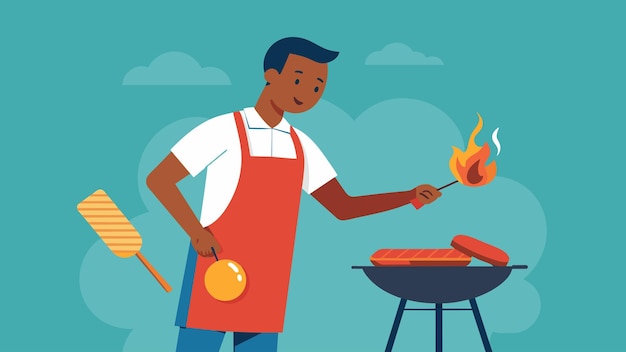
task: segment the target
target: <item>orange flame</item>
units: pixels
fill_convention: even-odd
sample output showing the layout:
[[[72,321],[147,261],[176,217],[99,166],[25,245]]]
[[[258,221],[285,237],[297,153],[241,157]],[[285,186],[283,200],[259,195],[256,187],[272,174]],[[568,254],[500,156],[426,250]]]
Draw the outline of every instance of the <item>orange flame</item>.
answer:
[[[468,186],[482,186],[492,181],[496,174],[497,167],[494,160],[489,165],[485,165],[490,154],[490,149],[487,142],[481,147],[477,146],[475,142],[475,137],[483,127],[483,121],[481,115],[477,113],[479,120],[470,137],[467,148],[465,152],[452,145],[453,153],[449,163],[450,167],[452,173],[459,182]]]

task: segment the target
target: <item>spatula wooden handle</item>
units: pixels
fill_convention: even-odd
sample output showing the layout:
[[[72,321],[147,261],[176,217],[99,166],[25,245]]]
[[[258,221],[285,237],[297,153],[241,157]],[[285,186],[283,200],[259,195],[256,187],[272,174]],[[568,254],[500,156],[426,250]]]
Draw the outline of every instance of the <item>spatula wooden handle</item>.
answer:
[[[138,251],[136,254],[137,257],[144,265],[159,283],[163,288],[166,292],[170,292],[172,288],[171,287],[168,283],[158,272],[144,256]]]

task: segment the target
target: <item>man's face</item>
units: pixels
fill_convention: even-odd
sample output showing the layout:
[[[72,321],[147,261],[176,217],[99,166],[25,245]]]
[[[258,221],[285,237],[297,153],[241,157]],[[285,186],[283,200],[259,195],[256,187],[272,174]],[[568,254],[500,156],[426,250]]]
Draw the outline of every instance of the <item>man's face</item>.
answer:
[[[320,99],[325,88],[328,71],[328,65],[325,63],[319,63],[299,55],[290,54],[287,59],[281,74],[272,68],[265,72],[265,79],[271,84],[265,89],[269,88],[272,102],[281,110],[291,113],[300,113],[308,110],[314,106]]]

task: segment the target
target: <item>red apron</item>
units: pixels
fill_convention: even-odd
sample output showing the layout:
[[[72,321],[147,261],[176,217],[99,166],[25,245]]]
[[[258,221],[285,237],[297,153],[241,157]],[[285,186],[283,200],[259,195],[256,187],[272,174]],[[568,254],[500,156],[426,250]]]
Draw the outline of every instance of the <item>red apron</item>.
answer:
[[[304,170],[304,156],[300,142],[292,127],[290,132],[296,151],[296,159],[251,156],[243,120],[239,112],[234,113],[240,141],[242,156],[240,179],[232,199],[224,212],[209,228],[222,246],[222,252],[217,255],[221,259],[231,259],[242,265],[247,275],[247,288],[240,297],[230,302],[221,302],[211,297],[205,288],[204,277],[206,269],[216,260],[212,257],[203,257],[190,250],[190,256],[195,255],[195,268],[191,290],[186,290],[184,283],[181,295],[181,306],[184,301],[182,295],[189,291],[188,308],[181,316],[180,305],[177,325],[200,329],[243,332],[282,332],[284,320],[294,244]]]

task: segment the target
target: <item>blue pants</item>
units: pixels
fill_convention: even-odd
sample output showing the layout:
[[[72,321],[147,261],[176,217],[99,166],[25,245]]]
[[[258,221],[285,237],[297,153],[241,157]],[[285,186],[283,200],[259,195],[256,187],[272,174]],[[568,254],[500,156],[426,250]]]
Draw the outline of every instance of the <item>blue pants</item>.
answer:
[[[205,330],[181,327],[179,330],[176,352],[219,352],[225,333],[221,331]],[[234,339],[234,352],[277,352],[278,333],[246,333],[234,332],[233,341]]]

